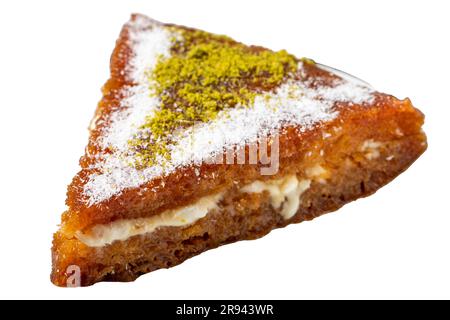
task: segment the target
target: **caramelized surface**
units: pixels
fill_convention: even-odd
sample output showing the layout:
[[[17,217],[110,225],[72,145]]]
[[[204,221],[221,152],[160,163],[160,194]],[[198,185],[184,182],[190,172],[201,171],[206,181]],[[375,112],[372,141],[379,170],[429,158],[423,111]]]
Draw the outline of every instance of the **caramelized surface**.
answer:
[[[125,190],[120,194],[98,204],[87,206],[83,193],[83,188],[93,170],[88,168],[95,162],[100,151],[98,142],[104,128],[110,126],[110,117],[123,97],[123,89],[133,84],[128,79],[126,70],[132,53],[128,44],[129,30],[126,25],[121,33],[111,58],[111,77],[103,88],[103,97],[98,106],[90,128],[90,136],[85,155],[80,160],[81,170],[74,178],[68,189],[67,200],[68,210],[63,214],[61,230],[55,234],[52,252],[53,258],[52,282],[65,286],[67,266],[75,264],[82,268],[83,286],[102,280],[131,280],[143,273],[180,263],[191,256],[222,244],[244,239],[251,239],[262,236],[274,228],[309,219],[338,208],[347,202],[374,192],[408,167],[426,148],[426,138],[421,129],[424,118],[421,112],[414,108],[409,100],[399,100],[389,95],[376,92],[374,102],[369,106],[341,103],[334,105],[339,112],[338,118],[305,131],[297,127],[285,127],[280,134],[280,170],[276,176],[261,176],[259,165],[212,165],[204,164],[198,167],[187,166],[163,178],[155,179],[139,187]],[[221,209],[186,228],[164,228],[147,236],[138,236],[101,248],[89,248],[74,237],[74,232],[116,220],[151,216],[166,210],[191,203],[218,190],[227,190],[227,196],[221,205]],[[307,170],[318,164],[330,172],[325,185],[315,182],[305,194],[299,211],[292,219],[284,221],[276,210],[269,206],[266,194],[238,194],[236,190],[255,180],[274,179],[289,174],[295,174],[301,178],[307,176]],[[331,83],[337,76],[320,69],[313,64],[305,64],[304,74],[305,80],[313,80],[311,86]],[[375,141],[381,143],[379,158],[372,160],[368,159],[361,148],[365,141]]]
[[[273,229],[308,220],[337,209],[346,203],[361,197],[369,195],[388,182],[408,167],[424,150],[426,146],[424,136],[420,133],[403,136],[386,142],[379,150],[379,158],[369,160],[363,152],[347,149],[351,144],[363,141],[344,136],[325,148],[325,152],[334,155],[320,159],[320,151],[311,155],[329,172],[326,183],[313,182],[310,187],[301,197],[301,205],[295,216],[287,220],[282,219],[279,209],[274,209],[270,204],[267,194],[242,194],[236,187],[231,188],[225,195],[218,208],[193,224],[185,227],[164,227],[148,234],[135,236],[123,241],[116,241],[102,248],[93,248],[87,246],[75,238],[71,238],[62,233],[57,233],[54,237],[52,282],[60,286],[65,286],[69,276],[65,271],[71,265],[79,265],[81,272],[81,286],[90,285],[99,281],[131,281],[143,274],[161,268],[167,268],[181,263],[185,260],[204,251],[225,244],[245,239],[255,239],[265,235]],[[296,167],[300,169],[310,162],[302,161],[296,165],[293,161],[289,165],[292,170]],[[305,173],[299,172],[299,179]],[[379,129],[371,125],[371,129]]]
[[[122,89],[133,84],[127,78],[126,70],[132,53],[128,43],[129,31],[126,25],[122,31],[111,58],[111,77],[103,88],[104,96],[98,106],[91,126],[89,142],[85,155],[80,159],[81,170],[74,178],[68,189],[67,198],[68,211],[64,213],[62,229],[69,234],[96,224],[106,223],[117,219],[143,217],[153,215],[169,208],[180,206],[220,189],[225,189],[233,185],[242,185],[261,177],[259,167],[252,165],[203,165],[199,167],[200,176],[196,176],[194,167],[190,166],[179,170],[163,179],[155,179],[138,188],[125,190],[120,194],[98,204],[87,207],[82,190],[92,171],[88,166],[97,161],[96,157],[99,153],[98,140],[104,127],[110,125],[109,117],[123,97]],[[419,131],[423,121],[423,115],[417,110],[413,108],[409,100],[401,101],[389,95],[378,93],[371,107],[337,103],[336,108],[340,114],[335,120],[304,132],[294,127],[286,127],[280,136],[280,176],[292,170],[289,164],[293,162],[306,161],[305,168],[314,161],[314,157],[305,158],[308,151],[333,148],[333,143],[353,130],[358,137],[386,141],[398,138],[396,132],[400,131],[405,135],[415,134]],[[305,64],[305,80],[312,79],[317,81],[311,85],[330,83],[338,77],[311,64]],[[331,133],[333,138],[323,139],[323,132]],[[338,127],[345,129],[337,133],[332,129]]]

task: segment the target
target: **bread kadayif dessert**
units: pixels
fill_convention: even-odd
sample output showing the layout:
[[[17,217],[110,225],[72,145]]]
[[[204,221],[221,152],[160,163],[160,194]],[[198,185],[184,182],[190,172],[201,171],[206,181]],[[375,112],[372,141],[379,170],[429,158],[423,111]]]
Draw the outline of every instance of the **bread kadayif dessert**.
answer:
[[[275,52],[259,46],[247,46],[228,37],[176,25],[160,23],[142,15],[133,15],[123,28],[111,58],[111,76],[103,88],[103,95],[90,126],[90,138],[85,154],[80,161],[81,169],[67,189],[67,211],[63,213],[60,228],[53,237],[51,281],[58,286],[91,285],[100,281],[132,281],[141,275],[160,268],[172,267],[204,251],[239,240],[256,239],[277,228],[315,218],[358,198],[370,195],[408,168],[427,149],[426,137],[421,128],[425,117],[411,103],[377,91],[364,82],[305,58],[300,59],[283,50]]]

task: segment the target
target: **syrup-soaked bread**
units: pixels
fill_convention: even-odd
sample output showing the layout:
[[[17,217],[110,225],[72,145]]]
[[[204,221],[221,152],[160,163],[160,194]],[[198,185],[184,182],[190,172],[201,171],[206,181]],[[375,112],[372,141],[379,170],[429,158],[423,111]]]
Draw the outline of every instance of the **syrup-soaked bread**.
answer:
[[[173,266],[208,249],[239,240],[259,238],[273,229],[313,218],[336,209],[351,201],[371,194],[409,167],[426,149],[426,138],[421,128],[424,117],[410,102],[377,92],[365,84],[330,71],[306,59],[298,59],[283,52],[279,54],[260,47],[247,47],[230,39],[178,26],[162,24],[140,15],[134,15],[122,30],[111,59],[111,77],[103,88],[103,96],[91,124],[89,143],[80,161],[81,169],[68,188],[67,211],[63,214],[61,227],[54,237],[52,252],[53,268],[51,278],[54,284],[64,286],[73,281],[73,265],[80,271],[77,285],[89,285],[101,281],[130,281],[147,272]],[[237,91],[215,85],[232,97],[236,91],[238,104],[219,109],[210,119],[201,121],[198,129],[190,131],[189,125],[177,129],[177,135],[162,134],[159,143],[168,146],[170,157],[159,153],[154,140],[147,144],[135,138],[150,129],[150,136],[158,129],[150,115],[161,110],[161,96],[152,88],[162,84],[151,73],[173,57],[181,56],[178,63],[190,63],[185,57],[191,54],[192,47],[182,47],[188,40],[202,49],[199,59],[211,49],[216,54],[238,54],[232,59],[257,64],[257,68],[237,67],[249,72],[237,74],[248,78],[261,67],[265,78],[255,81],[235,79],[230,82],[227,73],[222,77],[229,83],[245,83],[247,90]],[[275,168],[270,174],[262,174],[269,164],[263,161],[251,162],[253,146],[262,147],[260,136],[268,136],[267,158],[277,153]],[[281,60],[281,70],[260,62],[260,58]],[[236,161],[239,149],[245,156],[244,163]],[[235,161],[224,163],[230,149]],[[169,220],[181,213],[184,222]],[[259,148],[255,157],[261,161],[263,152]],[[187,206],[197,205],[185,216]],[[213,163],[209,159],[220,157],[224,160]],[[175,113],[184,111],[183,106],[173,109]],[[172,91],[169,101],[177,101]],[[153,153],[148,153],[144,147],[150,148]],[[184,144],[187,136],[191,144]],[[194,109],[203,107],[194,103]]]

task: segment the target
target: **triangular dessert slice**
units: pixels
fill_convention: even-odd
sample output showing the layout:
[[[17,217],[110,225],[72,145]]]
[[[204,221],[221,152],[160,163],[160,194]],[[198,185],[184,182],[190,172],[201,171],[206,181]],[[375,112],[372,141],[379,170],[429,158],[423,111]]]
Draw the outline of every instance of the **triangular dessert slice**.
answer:
[[[141,15],[134,15],[122,30],[111,60],[111,77],[103,89],[103,96],[91,124],[89,143],[80,161],[81,169],[68,188],[67,210],[62,216],[61,227],[54,236],[52,252],[53,266],[51,281],[58,286],[90,285],[100,281],[130,281],[153,270],[174,266],[206,250],[235,241],[261,237],[273,229],[311,219],[334,210],[351,201],[371,194],[409,167],[426,149],[426,138],[421,129],[424,116],[408,101],[378,92],[362,81],[307,59],[299,59],[284,51],[275,52],[261,47],[244,45],[229,38],[179,26],[160,23]]]

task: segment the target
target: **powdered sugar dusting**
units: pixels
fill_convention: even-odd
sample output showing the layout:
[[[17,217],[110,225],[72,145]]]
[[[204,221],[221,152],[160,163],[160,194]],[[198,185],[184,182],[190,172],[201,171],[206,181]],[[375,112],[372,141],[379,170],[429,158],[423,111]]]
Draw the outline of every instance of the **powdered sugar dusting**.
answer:
[[[152,70],[157,62],[159,56],[169,56],[172,34],[160,23],[156,21],[138,16],[135,21],[129,22],[130,31],[129,38],[130,44],[133,49],[134,54],[131,59],[128,72],[133,82],[144,84],[147,82],[146,72]]]
[[[348,90],[349,84],[344,82],[331,88],[319,88],[315,90],[309,88],[300,82],[289,82],[279,87],[275,93],[263,96],[258,96],[251,107],[239,107],[221,112],[218,118],[213,122],[201,124],[185,131],[177,144],[172,146],[172,163],[183,165],[191,163],[200,164],[207,158],[222,153],[224,147],[242,146],[256,141],[258,137],[276,133],[285,125],[292,125],[299,126],[303,131],[311,128],[318,122],[328,121],[333,119],[337,116],[338,112],[332,109],[335,101],[348,101],[359,102],[368,101],[370,97],[367,88],[355,87],[353,91]]]
[[[137,85],[127,89],[126,96],[122,101],[120,106],[120,110],[111,115],[111,125],[103,132],[104,134],[100,142],[100,146],[103,148],[111,148],[115,150],[125,150],[128,144],[128,140],[132,138],[137,133],[140,126],[144,124],[146,118],[141,115],[150,115],[155,111],[159,104],[159,99],[152,97],[149,93],[148,86],[142,85]]]
[[[113,154],[104,154],[94,168],[99,173],[93,173],[83,188],[89,206],[103,201],[129,188],[137,187],[155,178],[169,174],[178,168],[194,164],[199,164],[229,148],[257,141],[258,137],[276,133],[285,125],[296,125],[302,130],[308,130],[318,123],[333,120],[339,113],[334,108],[335,102],[370,103],[373,99],[373,89],[358,83],[345,80],[336,81],[332,86],[313,88],[303,81],[288,81],[273,92],[257,96],[252,106],[240,106],[220,112],[218,117],[213,121],[199,124],[176,133],[175,144],[168,146],[171,157],[170,164],[157,156],[154,166],[139,170],[129,165],[133,160],[133,155],[128,146],[128,142],[140,129],[146,118],[158,108],[159,99],[151,95],[151,85],[146,74],[151,71],[160,55],[169,56],[172,34],[161,25],[151,20],[141,18],[130,25],[131,33],[130,37],[131,45],[135,55],[131,61],[129,73],[136,85],[127,90],[126,96],[117,112],[112,115],[110,128],[103,133],[100,147],[112,149]],[[299,68],[303,68],[300,62]]]
[[[130,45],[133,49],[134,54],[130,61],[128,68],[128,73],[130,80],[137,84],[126,89],[125,97],[121,102],[119,110],[112,114],[110,127],[105,131],[100,143],[102,148],[111,148],[114,150],[125,150],[128,145],[128,141],[137,133],[138,129],[145,121],[146,116],[151,114],[156,110],[160,103],[159,99],[150,93],[152,86],[148,78],[147,73],[153,69],[160,56],[167,57],[170,55],[171,38],[172,34],[158,22],[138,16],[136,20],[130,23],[130,33],[129,37]]]
[[[319,87],[316,91],[316,95],[327,101],[334,102],[340,101],[341,102],[349,102],[357,104],[368,103],[372,102],[373,97],[371,94],[373,89],[348,81],[342,81],[337,83],[335,87]]]

